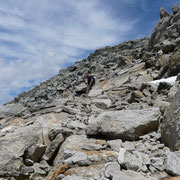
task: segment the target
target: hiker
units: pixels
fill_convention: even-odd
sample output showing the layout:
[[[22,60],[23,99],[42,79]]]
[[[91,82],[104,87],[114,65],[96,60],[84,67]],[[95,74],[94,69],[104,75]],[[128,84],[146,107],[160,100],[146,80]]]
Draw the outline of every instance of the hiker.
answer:
[[[87,96],[89,92],[95,83],[95,78],[91,75],[89,71],[86,73],[87,83],[86,94]]]

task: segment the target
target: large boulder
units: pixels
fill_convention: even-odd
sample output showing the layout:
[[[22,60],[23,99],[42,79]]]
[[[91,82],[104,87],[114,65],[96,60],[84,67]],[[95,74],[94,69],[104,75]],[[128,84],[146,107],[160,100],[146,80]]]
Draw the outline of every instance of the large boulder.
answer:
[[[113,139],[132,140],[137,140],[139,136],[143,135],[158,128],[159,121],[158,121],[160,113],[158,108],[149,108],[151,109],[133,110],[129,110],[113,111],[105,112],[101,113],[98,117],[90,121],[88,126],[87,129],[87,134],[90,135],[97,135],[101,134]]]
[[[118,159],[119,164],[126,168],[127,169],[138,171],[141,170],[143,161],[142,159],[142,155],[141,157],[140,153],[135,155],[131,153],[124,148],[120,148]]]
[[[0,142],[1,146],[0,151],[0,176],[19,176],[21,173],[22,168],[23,164],[23,158],[22,158],[26,149],[30,147],[32,144],[41,143],[42,143],[41,138],[42,131],[40,128],[40,126],[36,126],[32,125],[27,127],[17,129],[15,132],[11,133],[9,133],[5,136],[0,138]]]
[[[54,180],[53,177],[57,177],[59,174],[63,174],[66,176],[70,175],[71,176],[73,175],[86,177],[86,176],[90,177],[94,177],[99,174],[104,170],[105,164],[106,162],[113,161],[111,162],[117,161],[118,155],[118,153],[114,151],[106,149],[108,143],[104,140],[96,139],[89,139],[84,135],[73,135],[71,136],[70,136],[65,140],[61,146],[53,163],[54,167],[50,172],[47,178],[48,180],[50,179]]]
[[[4,106],[0,106],[0,119],[4,118],[8,118],[8,117],[16,115],[20,113],[26,109],[24,106],[18,103],[16,104],[9,104]]]
[[[180,154],[180,150],[179,152],[173,152],[167,151],[166,154],[166,162],[165,166],[167,167],[165,167],[167,172],[172,175],[175,176],[179,175],[180,177],[180,157],[177,155]]]
[[[174,100],[172,104],[170,106],[166,111],[164,115],[163,120],[161,124],[162,141],[172,150],[180,150],[180,90],[179,88],[174,98]]]
[[[112,161],[117,159],[118,155],[118,153],[117,152],[105,150],[107,143],[105,140],[92,139],[88,139],[85,135],[74,135],[70,136],[65,140],[61,146],[57,155],[54,161],[54,165],[56,166],[62,163],[63,161],[67,164],[80,164],[86,164],[87,166],[87,161],[89,165],[94,163],[97,162],[101,163],[102,162],[112,160]],[[81,156],[85,157],[86,158],[83,158],[83,161]]]

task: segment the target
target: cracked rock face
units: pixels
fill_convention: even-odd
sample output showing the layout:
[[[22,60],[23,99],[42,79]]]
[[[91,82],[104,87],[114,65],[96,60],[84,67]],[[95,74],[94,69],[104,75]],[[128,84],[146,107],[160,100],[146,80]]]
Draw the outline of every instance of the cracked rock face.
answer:
[[[124,179],[129,180],[140,180],[179,179],[179,175],[180,139],[180,113],[179,106],[180,92],[179,81],[180,65],[180,57],[179,53],[180,49],[180,6],[173,6],[173,14],[169,14],[163,7],[160,11],[160,20],[152,33],[150,38],[139,39],[122,43],[113,47],[107,47],[97,50],[82,61],[78,61],[74,65],[59,71],[59,74],[44,82],[27,92],[22,93],[12,101],[0,108],[0,179],[5,180],[23,179],[40,180],[114,180]],[[86,88],[83,77],[87,70],[90,70],[96,79],[96,83],[87,96],[85,96]]]

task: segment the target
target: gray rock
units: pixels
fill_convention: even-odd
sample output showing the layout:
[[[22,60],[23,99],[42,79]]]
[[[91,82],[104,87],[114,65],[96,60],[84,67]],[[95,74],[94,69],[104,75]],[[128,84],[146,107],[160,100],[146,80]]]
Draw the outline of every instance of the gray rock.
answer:
[[[88,159],[88,157],[85,153],[81,152],[78,152],[76,153],[71,157],[65,160],[64,163],[69,164],[73,164],[71,165],[76,164],[80,166],[85,165],[89,165],[90,163]]]
[[[86,127],[86,125],[84,123],[77,121],[72,121],[68,123],[67,126],[68,128],[78,130],[87,128]]]
[[[158,125],[159,108],[152,108],[151,109],[135,110],[128,110],[114,111],[101,113],[94,121],[94,122],[90,123],[87,128],[87,134],[90,135],[102,134],[111,138],[116,139],[118,138],[124,140],[134,140],[138,139],[139,136],[144,135],[144,134],[157,129]]]
[[[43,158],[47,161],[49,162],[53,162],[52,161],[55,157],[55,155],[59,149],[60,145],[63,143],[64,139],[62,134],[60,134],[62,133],[58,134],[54,140],[52,141],[50,145],[47,149],[45,153]]]
[[[85,83],[83,83],[75,87],[75,90],[77,94],[81,93],[79,94],[86,93],[87,84],[86,86]]]
[[[66,177],[65,176],[65,175],[61,174],[57,176],[55,180],[61,180]]]
[[[104,174],[105,176],[106,177],[110,179],[115,179],[113,180],[117,179],[118,180],[119,174],[121,169],[119,164],[116,162],[108,162],[110,163],[106,163],[105,168]]]
[[[24,175],[28,175],[34,173],[34,167],[33,166],[29,166],[27,167],[26,165],[24,168],[23,166],[22,174]]]
[[[122,147],[128,150],[128,151],[132,151],[136,149],[135,148],[134,142],[126,141],[122,143]]]
[[[27,108],[22,105],[18,103],[16,104],[9,104],[4,106],[0,106],[0,119],[5,118],[6,118],[19,114],[27,109]]]
[[[174,49],[174,45],[171,41],[167,40],[165,40],[164,42],[163,40],[162,46],[162,50],[164,53],[168,53],[173,51]]]
[[[35,126],[34,125],[30,126],[17,129],[15,132],[7,134],[6,135],[5,137],[0,138],[0,142],[1,146],[0,151],[0,176],[4,176],[5,174],[11,176],[18,176],[21,172],[21,168],[23,165],[23,159],[21,158],[19,158],[23,156],[25,150],[33,144],[36,144],[36,142],[40,141],[40,136],[42,133],[42,131],[39,126]]]
[[[158,86],[157,91],[159,93],[167,94],[168,93],[167,90],[168,92],[171,87],[171,84],[166,82],[160,82]]]
[[[95,99],[90,102],[93,104],[95,104],[95,106],[101,109],[105,109],[104,110],[109,108],[111,105],[111,100],[109,99]]]
[[[148,154],[145,154],[148,152],[143,153],[139,153],[137,150],[136,152],[133,152],[139,154],[142,158],[143,165],[150,165],[151,163],[151,161]]]
[[[178,31],[178,26],[175,22],[174,24],[168,27],[167,30],[168,36],[171,38],[178,38],[179,34]]]
[[[127,171],[123,170],[125,171],[120,171],[120,173],[118,179],[114,179],[117,180],[122,180],[120,179],[125,180],[148,180],[149,179],[150,180],[150,179],[145,177],[139,173],[131,170],[125,170]],[[151,180],[155,180],[156,179],[151,179]]]
[[[30,159],[25,159],[24,164],[27,166],[32,166],[34,162]]]
[[[95,179],[99,180],[108,180],[108,179],[104,177],[101,177],[94,179],[97,180]]]
[[[37,163],[34,163],[34,170],[36,174],[43,175],[47,175],[47,172],[45,171],[41,168],[41,164]]]
[[[129,100],[127,101],[131,103],[136,102],[140,102],[140,100],[145,99],[145,97],[141,91],[137,90],[132,92]]]
[[[64,161],[64,159],[68,163],[75,164],[73,163],[82,164],[93,164],[96,162],[102,163],[112,161],[116,161],[118,156],[118,153],[114,151],[108,149],[104,149],[106,146],[106,141],[104,140],[94,139],[90,138],[92,139],[87,138],[85,135],[72,135],[65,140],[61,146],[59,151],[53,163],[55,164],[53,165],[58,165]],[[91,147],[87,146],[91,143]],[[88,149],[91,148],[92,150]],[[85,149],[82,148],[86,147],[85,148]],[[81,156],[82,154],[82,158]]]
[[[107,142],[109,143],[107,143],[113,151],[115,151],[119,152],[119,151],[122,146],[122,140],[118,139],[120,140],[111,140]]]
[[[121,165],[125,167],[127,169],[138,171],[141,170],[143,161],[142,162],[142,157],[139,155],[141,154],[137,154],[135,155],[131,153],[124,148],[121,148],[119,152],[118,161],[120,164]]]
[[[25,151],[25,158],[32,160],[33,162],[37,162],[41,160],[41,158],[44,154],[46,150],[46,147],[48,146],[41,144],[35,144],[31,146]]]
[[[96,150],[96,151],[105,149],[106,147],[106,145],[97,144],[91,143],[93,144],[84,144],[80,147],[84,150],[88,150],[89,151]]]
[[[175,95],[177,92],[179,88],[179,85],[177,81],[170,89],[168,94],[168,98],[170,102],[172,102],[175,96]]]
[[[47,173],[49,172],[51,168],[48,163],[44,160],[43,159],[40,163],[39,167]]]
[[[64,158],[67,159],[74,155],[76,152],[77,154],[77,151],[69,149],[65,149],[64,152]]]
[[[180,72],[177,76],[176,81],[180,82]]]
[[[80,176],[73,175],[71,176],[69,175],[65,177],[61,180],[86,180],[84,178]]]
[[[92,97],[96,97],[102,94],[103,90],[101,89],[99,89],[95,90],[97,89],[93,89],[89,92],[88,96],[92,98]]]
[[[173,6],[172,10],[174,15],[180,11],[180,6],[174,5],[176,6]]]
[[[161,19],[154,29],[154,30],[151,35],[149,42],[149,48],[151,48],[151,49],[160,42],[163,42],[165,39],[167,26],[168,28],[170,24],[169,20],[170,22],[170,17],[165,17]]]
[[[161,171],[164,171],[165,169],[164,162],[164,158],[162,157],[155,157],[151,158],[151,164],[157,169]]]
[[[74,115],[80,113],[80,110],[79,109],[75,109],[67,106],[63,106],[65,107],[62,107],[62,110],[67,113],[69,114],[73,114]]]
[[[166,154],[166,160],[165,167],[166,171],[174,176],[180,176],[180,157],[174,152],[167,151]]]
[[[160,8],[160,18],[169,17],[170,15],[164,8]]]
[[[161,128],[162,142],[164,142],[170,149],[175,150],[180,150],[180,123],[179,125],[180,117],[180,100],[179,102],[180,96],[180,89],[178,89],[178,91],[175,96],[173,101],[169,108],[166,110],[161,124]]]
[[[179,12],[173,16],[172,21],[174,23],[180,20],[180,13]]]
[[[150,165],[149,168],[150,171],[153,175],[156,171],[156,168],[154,166]]]

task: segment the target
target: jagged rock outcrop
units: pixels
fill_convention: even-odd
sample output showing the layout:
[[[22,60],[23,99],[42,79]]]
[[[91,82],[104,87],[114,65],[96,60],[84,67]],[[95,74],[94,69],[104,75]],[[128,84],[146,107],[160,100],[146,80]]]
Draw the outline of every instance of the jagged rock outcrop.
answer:
[[[60,70],[58,75],[52,78],[29,91],[21,94],[13,100],[0,108],[0,178],[3,180],[25,179],[36,180],[105,180],[134,179],[141,180],[178,179],[175,177],[170,177],[179,175],[179,152],[170,152],[170,150],[179,150],[179,143],[180,139],[179,134],[179,90],[180,56],[179,52],[180,48],[180,6],[173,6],[173,14],[169,14],[164,8],[160,9],[160,21],[155,28],[150,38],[146,38],[122,43],[113,47],[107,47],[97,50],[85,59],[76,63],[64,70]],[[89,69],[96,78],[96,84],[86,98],[84,95],[86,88],[83,78],[84,74]]]
[[[162,140],[170,149],[175,150],[180,150],[180,90],[178,87],[178,90],[174,98],[174,100],[170,107],[167,110],[164,115],[162,125],[161,123]]]

